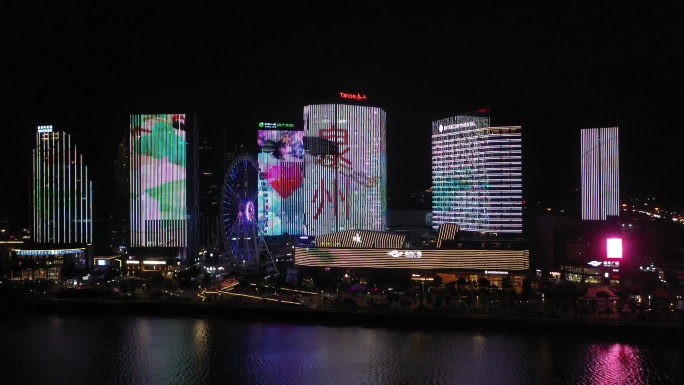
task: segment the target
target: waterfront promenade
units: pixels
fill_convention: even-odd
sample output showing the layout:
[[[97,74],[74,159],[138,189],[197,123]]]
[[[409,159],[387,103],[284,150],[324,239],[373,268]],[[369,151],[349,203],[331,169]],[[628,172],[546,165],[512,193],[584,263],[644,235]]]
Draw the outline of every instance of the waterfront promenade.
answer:
[[[437,328],[478,329],[492,329],[506,331],[533,331],[559,333],[584,333],[602,336],[649,336],[660,338],[684,340],[684,323],[680,320],[646,320],[611,318],[592,316],[570,316],[558,317],[518,315],[504,312],[457,312],[444,310],[440,311],[411,308],[386,308],[380,309],[365,307],[347,308],[278,302],[247,300],[237,297],[219,301],[203,302],[186,298],[162,299],[86,299],[25,298],[0,301],[3,315],[35,314],[58,315],[125,315],[179,317],[221,317],[253,321],[338,326],[354,326],[425,329]]]

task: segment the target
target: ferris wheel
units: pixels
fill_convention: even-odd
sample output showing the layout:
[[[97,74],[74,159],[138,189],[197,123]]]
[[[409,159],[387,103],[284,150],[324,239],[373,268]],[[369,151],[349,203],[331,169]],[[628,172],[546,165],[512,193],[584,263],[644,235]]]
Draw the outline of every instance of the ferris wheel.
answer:
[[[259,173],[255,159],[248,155],[244,154],[238,156],[230,165],[225,176],[220,207],[223,225],[225,248],[232,262],[234,269],[243,274],[260,273],[272,270],[277,271],[275,263],[262,234],[261,227],[257,213]]]

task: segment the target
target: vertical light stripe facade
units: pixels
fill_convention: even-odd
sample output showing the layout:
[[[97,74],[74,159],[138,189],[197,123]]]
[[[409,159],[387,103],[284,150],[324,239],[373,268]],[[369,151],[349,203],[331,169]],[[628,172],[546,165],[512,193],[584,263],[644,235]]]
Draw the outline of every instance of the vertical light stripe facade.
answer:
[[[186,181],[187,147],[186,132],[180,128],[185,122],[185,114],[147,114],[147,115],[130,115],[129,157],[130,203],[130,247],[184,247],[188,246],[187,196]]]
[[[461,115],[433,122],[432,129],[432,153],[433,225],[437,226],[448,223],[458,224],[461,230],[492,233],[522,233],[522,139],[520,126],[489,127],[489,116],[469,115]]]
[[[304,176],[302,185],[304,221],[304,234],[315,236],[335,232],[356,229],[379,231],[386,230],[386,178],[387,173],[386,156],[386,112],[379,107],[339,104],[321,104],[304,106],[304,134],[306,154],[304,164]]]
[[[36,136],[36,147],[33,152],[33,208],[34,240],[39,243],[79,243],[83,244],[92,243],[93,233],[92,183],[89,178],[88,171],[82,155],[77,152],[76,144],[72,145],[70,136],[63,132],[52,132],[51,126],[42,126]]]
[[[590,128],[581,130],[581,211],[583,220],[604,220],[609,216],[619,216],[619,139],[617,126],[608,128]]]
[[[305,155],[303,133],[302,131],[266,130],[258,130],[258,143],[260,150],[257,158],[260,171],[260,180],[258,184],[258,216],[261,228],[264,236],[273,236],[286,234],[303,234],[304,215],[301,188],[303,180],[303,167]]]

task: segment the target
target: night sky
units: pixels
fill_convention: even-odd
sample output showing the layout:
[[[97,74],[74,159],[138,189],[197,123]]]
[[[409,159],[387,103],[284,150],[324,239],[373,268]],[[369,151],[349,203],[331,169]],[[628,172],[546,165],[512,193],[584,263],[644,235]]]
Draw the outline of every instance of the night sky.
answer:
[[[494,124],[523,125],[525,187],[526,200],[561,205],[580,197],[570,191],[579,187],[579,129],[590,127],[619,125],[623,197],[655,196],[662,200],[679,200],[682,187],[681,111],[683,107],[684,29],[681,25],[682,7],[675,2],[631,8],[622,3],[550,6],[543,2],[529,9],[512,2],[478,2],[474,5],[432,5],[428,2],[369,1],[305,2],[206,2],[214,5],[192,5],[190,1],[138,2],[47,2],[3,1],[0,7],[0,78],[2,190],[0,208],[12,211],[29,204],[30,164],[37,124],[50,124],[73,135],[95,172],[111,162],[128,125],[129,113],[196,111],[200,127],[221,127],[235,143],[255,141],[257,121],[284,121],[301,123],[305,89],[310,86],[329,85],[363,90],[380,95],[387,114],[388,186],[430,186],[430,137],[431,121],[490,106]],[[94,172],[93,183],[113,188],[112,175]]]

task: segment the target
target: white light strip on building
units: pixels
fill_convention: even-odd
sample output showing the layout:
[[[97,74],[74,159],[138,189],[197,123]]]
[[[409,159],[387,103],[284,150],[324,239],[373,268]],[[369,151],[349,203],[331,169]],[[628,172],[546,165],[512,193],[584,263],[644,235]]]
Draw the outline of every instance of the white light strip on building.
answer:
[[[36,147],[34,151],[33,170],[33,231],[35,241],[39,243],[92,243],[92,182],[88,180],[87,167],[82,155],[78,155],[77,147],[71,145],[71,137],[63,132],[43,132],[39,131],[36,136]],[[87,211],[81,206],[86,202]]]
[[[617,126],[607,128],[593,128],[581,130],[581,188],[582,220],[604,220],[609,216],[616,216],[619,212],[619,140]]]

